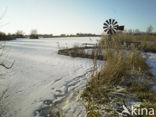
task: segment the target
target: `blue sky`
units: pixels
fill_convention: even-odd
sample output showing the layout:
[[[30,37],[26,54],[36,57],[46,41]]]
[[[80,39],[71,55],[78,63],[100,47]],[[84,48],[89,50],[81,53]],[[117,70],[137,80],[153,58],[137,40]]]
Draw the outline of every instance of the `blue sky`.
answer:
[[[68,34],[81,32],[84,33],[92,33],[101,34],[103,31],[102,27],[106,19],[113,18],[117,20],[119,25],[125,25],[125,29],[139,29],[142,31],[146,31],[146,29],[150,24],[154,27],[154,31],[156,31],[156,0],[0,0],[0,14],[4,17],[0,21],[0,31],[14,33],[18,30],[23,30],[28,35],[32,29],[37,29],[39,33],[45,33],[60,34],[64,33]]]

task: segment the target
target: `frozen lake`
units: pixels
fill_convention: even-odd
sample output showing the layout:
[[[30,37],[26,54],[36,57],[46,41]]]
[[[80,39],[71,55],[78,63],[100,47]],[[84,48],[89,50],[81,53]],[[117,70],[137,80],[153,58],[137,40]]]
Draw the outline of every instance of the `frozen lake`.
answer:
[[[87,80],[87,76],[90,70],[93,63],[92,59],[73,58],[68,56],[58,55],[57,52],[59,48],[71,47],[75,44],[86,43],[96,43],[99,37],[95,38],[84,37],[78,38],[54,38],[34,40],[26,39],[19,39],[7,42],[5,45],[4,53],[7,53],[2,56],[0,60],[8,65],[15,59],[15,62],[12,69],[6,71],[2,68],[5,73],[1,76],[0,83],[0,87],[1,91],[7,88],[9,89],[6,95],[6,99],[8,110],[9,117],[29,117],[33,116],[33,111],[40,107],[45,99],[51,99],[55,100],[57,94],[58,95],[68,93],[70,90],[84,86]]]

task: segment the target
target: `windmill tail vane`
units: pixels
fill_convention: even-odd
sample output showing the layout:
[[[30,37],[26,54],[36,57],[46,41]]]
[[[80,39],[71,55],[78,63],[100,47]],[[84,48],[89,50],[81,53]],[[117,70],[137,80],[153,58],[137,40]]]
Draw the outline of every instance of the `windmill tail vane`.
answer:
[[[108,34],[111,35],[115,33],[116,33],[117,30],[123,31],[124,30],[124,26],[119,26],[117,21],[114,20],[116,19],[108,19],[110,20],[106,20],[103,27],[104,31]]]

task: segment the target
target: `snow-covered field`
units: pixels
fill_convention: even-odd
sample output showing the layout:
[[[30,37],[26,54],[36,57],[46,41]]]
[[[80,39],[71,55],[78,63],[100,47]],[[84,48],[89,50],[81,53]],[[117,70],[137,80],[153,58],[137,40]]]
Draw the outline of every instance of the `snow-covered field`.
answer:
[[[15,62],[12,69],[8,70],[4,72],[3,76],[0,77],[0,91],[4,90],[4,89],[8,88],[6,96],[6,100],[7,104],[9,117],[29,117],[33,116],[33,111],[40,107],[45,99],[51,99],[55,100],[56,97],[63,96],[67,93],[76,88],[79,88],[85,85],[89,72],[93,63],[91,59],[73,58],[68,56],[58,55],[57,52],[59,48],[71,47],[75,44],[86,43],[96,43],[99,38],[94,38],[84,37],[86,38],[80,37],[82,38],[59,38],[41,39],[37,40],[23,39],[19,39],[7,42],[5,45],[4,52],[3,57],[1,57],[1,62],[5,63],[9,66],[15,59]],[[70,110],[69,107],[66,112],[69,111],[76,111],[72,108],[76,108],[73,104]],[[4,70],[6,69],[1,68],[1,71]],[[78,108],[80,111],[82,110]]]
[[[3,73],[0,78],[0,91],[4,90],[8,88],[5,101],[6,99],[7,104],[9,117],[32,117],[35,110],[42,106],[44,100],[48,99],[52,99],[53,101],[58,100],[58,98],[64,97],[67,93],[76,91],[81,88],[85,85],[90,73],[93,63],[92,59],[78,58],[73,58],[68,56],[58,55],[57,52],[60,47],[64,48],[73,46],[74,44],[89,43],[95,43],[101,38],[97,37],[95,38],[83,37],[78,37],[80,38],[74,37],[76,38],[61,38],[41,39],[37,40],[23,39],[19,39],[7,42],[5,45],[3,57],[1,57],[1,62],[5,62],[8,67],[15,59],[15,62],[12,69],[8,70],[1,68],[1,72],[3,69]],[[62,105],[65,113],[68,113],[69,116],[76,117],[79,115],[83,117],[85,108],[77,103],[76,105],[74,101],[79,101],[79,97],[78,99],[73,92],[73,96],[69,96],[70,100],[67,101]],[[156,54],[149,53],[150,56],[148,62],[153,68],[153,73],[156,73]],[[74,97],[77,98],[73,101]]]

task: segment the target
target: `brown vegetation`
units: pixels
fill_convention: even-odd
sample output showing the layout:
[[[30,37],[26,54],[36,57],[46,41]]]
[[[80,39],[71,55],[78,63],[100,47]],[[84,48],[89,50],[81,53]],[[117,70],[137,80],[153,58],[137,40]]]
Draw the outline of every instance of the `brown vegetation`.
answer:
[[[104,56],[106,56],[107,62],[101,69],[100,71],[92,71],[97,74],[93,75],[92,76],[90,80],[84,90],[81,96],[83,98],[86,100],[86,107],[87,113],[88,111],[87,117],[91,117],[93,116],[100,117],[102,116],[101,107],[105,105],[109,109],[104,108],[103,111],[104,109],[105,114],[108,113],[113,116],[118,116],[121,111],[122,105],[126,105],[126,101],[129,99],[137,99],[142,102],[142,106],[148,105],[155,108],[156,102],[156,93],[151,90],[152,86],[148,81],[152,81],[154,80],[152,75],[150,72],[150,68],[147,64],[146,62],[146,58],[143,57],[141,52],[139,51],[140,49],[146,47],[141,45],[141,48],[136,48],[132,43],[126,52],[123,48],[121,41],[127,42],[128,41],[133,41],[135,42],[139,40],[141,43],[145,41],[146,44],[150,42],[155,43],[155,37],[150,35],[150,36],[146,35],[142,36],[123,34],[118,34],[114,35],[112,38],[104,36],[99,44],[101,48],[101,49],[105,49]],[[112,109],[112,104],[118,104],[117,108]]]

